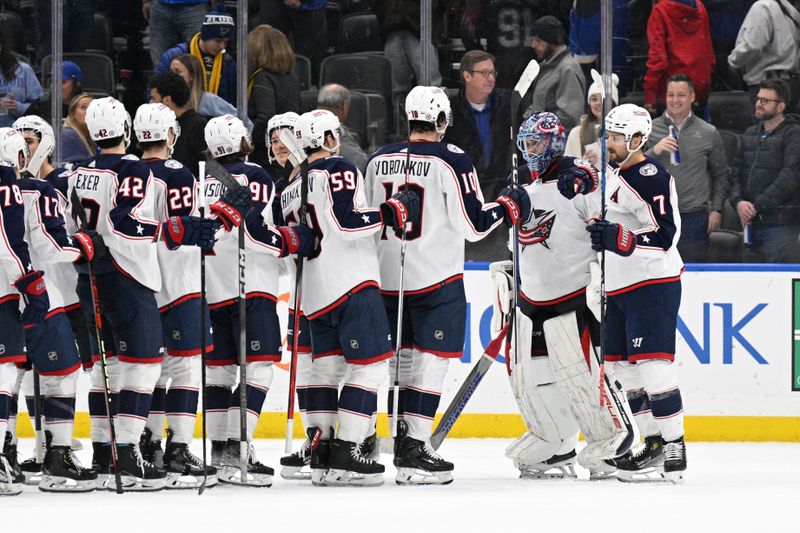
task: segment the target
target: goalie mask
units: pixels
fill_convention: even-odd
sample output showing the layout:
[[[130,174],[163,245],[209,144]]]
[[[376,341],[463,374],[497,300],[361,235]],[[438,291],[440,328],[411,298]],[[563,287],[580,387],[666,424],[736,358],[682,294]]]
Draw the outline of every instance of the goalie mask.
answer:
[[[517,135],[517,146],[531,171],[537,175],[541,174],[555,161],[564,154],[566,142],[566,130],[555,114],[547,112],[541,112],[533,115],[523,122]]]
[[[123,137],[125,149],[130,145],[131,133],[131,118],[121,102],[110,96],[108,97],[91,100],[86,112],[86,123],[92,141],[98,141]]]
[[[26,171],[29,161],[29,150],[24,138],[20,132],[13,128],[5,127],[0,129],[0,160],[13,166],[21,172]]]
[[[50,124],[40,117],[35,115],[21,117],[14,122],[13,128],[22,134],[26,132],[31,132],[38,138],[39,142],[38,146],[34,152],[30,155],[29,161],[25,169],[34,176],[38,177],[42,165],[53,152],[55,144],[55,139],[53,130]]]
[[[269,119],[265,139],[266,145],[268,148],[268,159],[271,164],[275,162],[276,158],[272,148],[272,133],[277,130],[279,132],[284,129],[294,132],[295,126],[299,117],[298,113],[290,112],[285,113],[276,115]]]
[[[232,115],[225,115],[210,119],[204,129],[204,134],[205,140],[212,157],[216,159],[228,155],[240,153],[242,149],[242,138],[250,144],[250,135],[243,123],[239,118]]]
[[[168,150],[168,157],[171,156],[174,146],[180,133],[180,127],[176,119],[175,113],[166,105],[153,103],[148,103],[140,106],[137,111],[133,123],[134,131],[139,142],[149,142],[166,141]],[[173,131],[174,137],[171,143],[169,141],[169,130]]]

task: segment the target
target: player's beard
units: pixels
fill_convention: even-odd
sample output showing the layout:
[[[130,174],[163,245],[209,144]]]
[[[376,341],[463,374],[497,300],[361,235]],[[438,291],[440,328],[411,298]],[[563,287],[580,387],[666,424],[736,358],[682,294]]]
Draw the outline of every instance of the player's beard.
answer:
[[[625,155],[621,154],[615,150],[608,148],[608,154],[609,162],[614,163],[619,163],[625,160],[628,155],[627,149]]]

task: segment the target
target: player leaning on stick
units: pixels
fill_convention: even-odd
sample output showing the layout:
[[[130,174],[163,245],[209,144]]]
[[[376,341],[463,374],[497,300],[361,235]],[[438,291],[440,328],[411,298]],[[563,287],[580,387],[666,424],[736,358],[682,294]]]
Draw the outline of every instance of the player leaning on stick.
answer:
[[[605,360],[615,363],[616,373],[624,385],[630,405],[645,441],[641,447],[616,461],[619,480],[626,481],[668,480],[680,483],[686,468],[682,401],[674,362],[677,315],[680,303],[683,263],[676,247],[680,234],[680,219],[674,180],[658,161],[645,156],[643,152],[651,129],[651,118],[646,110],[632,104],[624,104],[611,110],[605,119],[606,143],[609,159],[615,168],[606,185],[608,209],[604,220],[599,218],[586,227],[595,251],[606,250],[605,284],[607,293],[605,336]],[[558,189],[570,199],[578,193],[590,194],[596,182],[583,175],[564,175]]]
[[[78,210],[84,210],[86,217],[86,229],[96,231],[106,244],[109,254],[92,262],[93,279],[89,279],[87,269],[79,266],[78,292],[87,320],[95,327],[91,288],[96,287],[100,310],[109,321],[103,323],[103,331],[112,335],[116,361],[110,365],[111,388],[115,393],[115,425],[119,458],[117,463],[125,490],[158,490],[166,485],[166,473],[141,458],[138,444],[149,412],[152,393],[161,370],[162,327],[155,295],[163,287],[155,246],[177,247],[185,243],[211,249],[213,245],[212,222],[188,216],[175,216],[162,223],[156,221],[153,177],[148,167],[134,156],[125,154],[132,134],[130,117],[120,102],[111,97],[91,101],[86,113],[86,122],[91,137],[100,150],[100,154],[79,167],[69,176],[68,185],[71,216],[79,221]],[[110,429],[105,419],[106,408],[102,392],[104,386],[101,365],[94,365],[88,406],[92,416],[93,466],[99,474],[110,475],[111,443]],[[99,348],[95,345],[92,351],[99,356]]]
[[[630,446],[633,435],[622,421],[630,419],[620,414],[617,402],[602,408],[598,402],[599,364],[593,348],[599,341],[599,323],[587,305],[587,286],[590,282],[590,264],[596,264],[596,254],[586,240],[585,225],[600,208],[599,190],[570,202],[558,191],[559,175],[577,175],[596,182],[599,174],[588,161],[563,156],[566,138],[565,128],[553,113],[544,112],[533,115],[521,124],[516,142],[530,172],[530,183],[524,187],[533,206],[531,216],[522,222],[519,232],[520,314],[516,323],[520,333],[514,337],[521,355],[522,390],[514,391],[528,431],[509,446],[506,454],[520,470],[522,477],[549,477],[574,476],[575,451],[579,428],[589,443],[576,458],[595,478],[615,469],[603,461],[622,455]],[[492,263],[491,270],[496,282],[500,311],[511,314],[511,262]],[[608,394],[616,399],[617,391],[611,389]]]
[[[398,468],[397,482],[403,484],[444,484],[452,481],[453,464],[444,460],[430,446],[431,430],[449,361],[462,356],[466,323],[466,300],[463,282],[464,240],[479,241],[504,221],[510,226],[520,218],[527,218],[530,206],[527,193],[520,189],[504,189],[495,202],[485,203],[474,167],[469,157],[457,146],[441,142],[447,127],[451,124],[450,102],[444,92],[436,87],[417,86],[407,95],[406,106],[411,141],[385,145],[373,155],[367,166],[366,181],[370,205],[379,206],[399,191],[414,192],[420,199],[420,217],[407,232],[402,339],[392,339],[401,344],[399,417],[405,422],[398,426],[394,463]],[[400,276],[400,242],[402,231],[385,228],[377,237],[384,300],[391,325],[397,323]],[[388,406],[394,405],[391,390]],[[407,152],[410,148],[411,154],[407,165]]]

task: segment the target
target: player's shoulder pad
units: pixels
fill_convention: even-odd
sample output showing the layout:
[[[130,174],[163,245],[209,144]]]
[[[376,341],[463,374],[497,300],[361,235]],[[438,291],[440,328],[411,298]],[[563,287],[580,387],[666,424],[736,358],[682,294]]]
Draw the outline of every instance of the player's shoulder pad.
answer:
[[[13,166],[9,165],[0,165],[0,182],[8,183],[12,183],[17,181],[16,173]]]
[[[457,175],[472,172],[474,168],[473,162],[469,155],[457,146],[451,143],[439,142],[432,142],[430,143],[420,143],[412,146],[412,154],[417,153],[424,155],[429,155],[438,158],[451,168]]]
[[[171,169],[176,170],[184,168],[184,165],[178,161],[173,159],[168,159],[164,161],[164,166],[167,168]]]
[[[269,181],[270,182],[274,181],[271,175],[267,169],[253,162],[245,161],[242,166],[242,173],[246,174],[249,180],[263,182]]]
[[[138,161],[141,159],[140,158],[133,154],[126,154],[120,159],[127,160]]]

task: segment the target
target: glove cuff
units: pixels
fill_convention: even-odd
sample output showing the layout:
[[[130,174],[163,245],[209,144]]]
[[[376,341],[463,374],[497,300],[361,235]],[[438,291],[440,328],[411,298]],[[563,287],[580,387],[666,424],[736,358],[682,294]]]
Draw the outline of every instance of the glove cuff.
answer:
[[[385,202],[392,210],[394,215],[394,219],[398,228],[402,228],[408,220],[409,214],[408,210],[405,204],[401,201],[396,198],[391,198]]]
[[[620,224],[617,224],[618,231],[617,232],[617,245],[620,255],[627,256],[632,254],[636,246],[636,235],[628,228]]]
[[[496,199],[497,202],[505,208],[507,215],[507,221],[510,227],[516,224],[520,217],[520,211],[519,207],[515,201],[507,196],[501,196]]]

